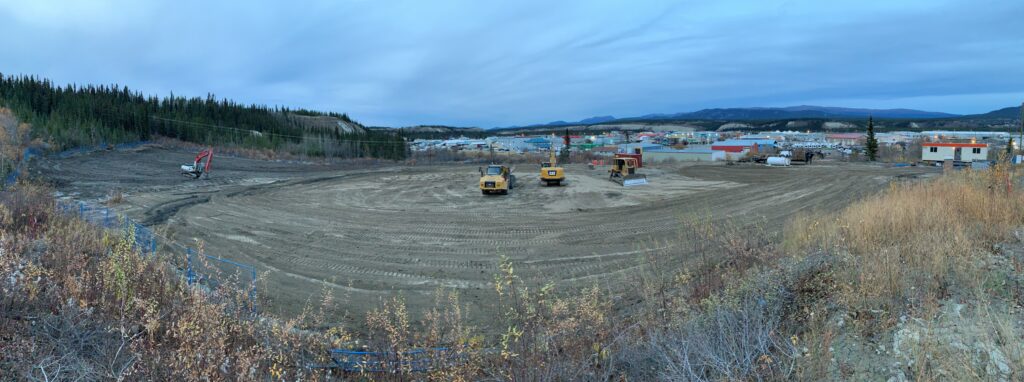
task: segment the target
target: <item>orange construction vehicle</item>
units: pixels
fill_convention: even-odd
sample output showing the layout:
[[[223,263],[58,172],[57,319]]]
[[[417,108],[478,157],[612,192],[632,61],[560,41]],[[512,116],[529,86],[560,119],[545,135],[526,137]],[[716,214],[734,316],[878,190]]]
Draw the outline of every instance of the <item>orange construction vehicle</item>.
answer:
[[[195,179],[202,177],[208,178],[211,166],[213,155],[213,148],[209,148],[201,151],[195,158],[193,164],[181,165],[181,171],[182,175],[189,176]]]

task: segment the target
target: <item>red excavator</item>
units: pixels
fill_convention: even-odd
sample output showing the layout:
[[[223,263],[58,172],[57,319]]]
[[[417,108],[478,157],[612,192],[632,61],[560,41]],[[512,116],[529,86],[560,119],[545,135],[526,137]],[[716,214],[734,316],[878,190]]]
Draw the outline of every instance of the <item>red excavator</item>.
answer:
[[[195,157],[194,163],[190,165],[186,164],[181,166],[182,175],[189,176],[195,179],[202,177],[208,178],[213,156],[213,151],[211,147],[207,149],[203,150]]]

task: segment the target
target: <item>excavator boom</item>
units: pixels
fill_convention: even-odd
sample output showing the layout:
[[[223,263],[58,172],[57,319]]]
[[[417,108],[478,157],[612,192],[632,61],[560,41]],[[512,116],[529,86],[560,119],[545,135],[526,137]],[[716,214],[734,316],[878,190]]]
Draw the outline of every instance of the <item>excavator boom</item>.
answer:
[[[189,176],[195,179],[197,179],[202,176],[208,177],[212,162],[213,156],[213,148],[209,148],[201,151],[195,158],[193,164],[189,165],[182,165],[181,168],[182,175]]]

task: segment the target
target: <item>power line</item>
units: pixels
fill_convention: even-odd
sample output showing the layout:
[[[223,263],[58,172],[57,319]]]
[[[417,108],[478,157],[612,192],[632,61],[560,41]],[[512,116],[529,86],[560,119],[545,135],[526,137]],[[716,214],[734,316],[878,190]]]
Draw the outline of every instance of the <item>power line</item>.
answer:
[[[269,132],[264,132],[256,130],[204,123],[198,122],[178,120],[167,118],[151,116],[152,119],[191,125],[230,130],[244,132],[248,134],[258,134],[259,136],[266,135],[282,137],[286,138],[305,139],[309,137],[303,136],[284,134]],[[369,143],[385,143],[394,144],[399,142],[397,141],[363,140],[340,139],[331,137],[320,136],[320,139],[327,139],[342,142]],[[405,143],[403,139],[402,143]]]

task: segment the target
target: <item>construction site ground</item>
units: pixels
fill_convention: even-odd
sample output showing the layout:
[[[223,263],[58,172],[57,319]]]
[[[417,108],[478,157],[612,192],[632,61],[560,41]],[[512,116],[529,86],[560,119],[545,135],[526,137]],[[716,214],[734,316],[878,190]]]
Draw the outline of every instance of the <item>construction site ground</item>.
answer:
[[[358,326],[359,318],[386,297],[403,296],[412,313],[432,306],[437,288],[456,288],[470,309],[470,320],[486,328],[485,312],[494,308],[493,282],[501,256],[511,259],[520,275],[537,282],[554,282],[559,289],[597,285],[615,294],[636,293],[637,270],[646,255],[654,254],[667,265],[695,259],[693,238],[680,233],[687,220],[698,218],[746,223],[759,222],[769,229],[779,230],[793,214],[835,211],[854,200],[878,191],[893,179],[936,175],[938,169],[919,167],[890,168],[880,165],[818,161],[808,166],[777,167],[699,163],[648,166],[640,170],[651,181],[648,185],[625,188],[607,180],[607,167],[566,164],[567,183],[559,188],[540,185],[537,165],[515,165],[518,185],[508,196],[484,196],[479,192],[477,165],[383,166],[330,165],[215,157],[209,179],[193,180],[179,175],[179,165],[191,162],[196,153],[151,145],[128,151],[104,151],[61,159],[43,158],[34,165],[34,174],[53,183],[61,194],[78,200],[103,202],[115,191],[124,199],[113,207],[177,243],[203,247],[206,253],[255,266],[263,276],[259,294],[268,300],[266,309],[279,314],[295,314],[308,304],[317,305],[324,286],[336,295],[330,310],[334,319]]]

